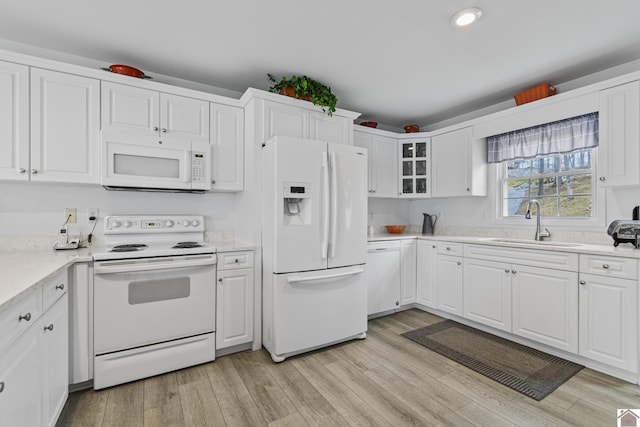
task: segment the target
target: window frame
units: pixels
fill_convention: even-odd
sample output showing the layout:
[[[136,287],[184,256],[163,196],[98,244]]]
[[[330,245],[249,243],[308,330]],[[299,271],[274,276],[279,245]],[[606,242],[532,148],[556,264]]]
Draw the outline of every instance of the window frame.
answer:
[[[606,214],[604,189],[598,185],[597,176],[597,165],[598,151],[599,147],[590,148],[591,152],[591,169],[578,169],[573,173],[567,173],[567,171],[559,171],[552,174],[544,174],[523,178],[524,179],[534,179],[540,176],[544,176],[579,175],[587,173],[591,173],[592,187],[592,216],[588,217],[557,217],[542,216],[541,219],[545,225],[561,227],[600,228],[605,225]],[[496,184],[494,188],[495,194],[495,224],[502,226],[522,226],[531,222],[522,215],[517,215],[509,216],[504,214],[507,200],[505,192],[507,187],[506,169],[509,161],[505,161],[500,163],[493,163],[495,180]]]

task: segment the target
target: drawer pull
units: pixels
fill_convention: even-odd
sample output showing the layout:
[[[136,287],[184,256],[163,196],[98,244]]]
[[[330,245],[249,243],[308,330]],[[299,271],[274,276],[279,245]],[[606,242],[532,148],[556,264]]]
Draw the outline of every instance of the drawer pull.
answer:
[[[609,269],[610,266],[607,264],[603,264],[602,267],[604,269]]]
[[[0,393],[2,393],[3,392],[5,387],[5,383],[4,382],[0,382]]]
[[[238,262],[239,264],[239,260],[237,257],[234,262],[237,264]]]
[[[47,331],[47,330],[49,331],[53,331],[54,329],[54,325],[52,324],[49,325],[44,327],[44,330]]]
[[[223,278],[219,278],[218,280],[219,282],[223,282]]]
[[[457,261],[457,265],[461,265],[463,263],[461,261]]]
[[[64,284],[59,284],[61,285],[57,285],[56,284],[55,289],[61,290],[64,290],[64,286],[65,288]]]
[[[31,320],[31,313],[27,313],[24,315],[20,315],[19,317],[19,321],[23,320],[27,321],[27,322]]]
[[[446,250],[449,251],[452,249],[450,247],[446,247]]]

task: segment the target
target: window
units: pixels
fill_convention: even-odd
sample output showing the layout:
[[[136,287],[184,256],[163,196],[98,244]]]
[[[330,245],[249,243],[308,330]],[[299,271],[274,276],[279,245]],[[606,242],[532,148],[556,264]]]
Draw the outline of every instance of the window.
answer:
[[[596,215],[593,210],[595,182],[595,174],[593,158],[594,154],[594,148],[588,148],[568,153],[539,156],[529,159],[510,160],[502,163],[503,170],[502,179],[502,217],[521,217],[525,215],[527,206],[530,200],[536,199],[541,203],[541,213],[542,217],[569,218],[590,218]]]
[[[594,158],[595,150],[599,143],[599,114],[596,112],[587,114],[493,136],[487,137],[487,159],[489,163],[499,163],[502,173],[499,177],[501,186],[501,217],[521,217],[526,214],[527,206],[531,200],[539,200],[541,207],[541,216],[552,218],[592,219],[600,216],[594,210],[596,189]]]

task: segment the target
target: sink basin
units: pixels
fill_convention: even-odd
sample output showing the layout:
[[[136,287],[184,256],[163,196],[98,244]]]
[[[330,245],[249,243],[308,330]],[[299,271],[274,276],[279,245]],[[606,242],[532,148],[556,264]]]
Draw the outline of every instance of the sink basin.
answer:
[[[509,243],[526,245],[537,246],[544,246],[567,247],[578,247],[583,245],[576,243],[557,242],[551,241],[541,241],[520,239],[498,238],[487,238],[481,240],[486,241],[501,243]]]

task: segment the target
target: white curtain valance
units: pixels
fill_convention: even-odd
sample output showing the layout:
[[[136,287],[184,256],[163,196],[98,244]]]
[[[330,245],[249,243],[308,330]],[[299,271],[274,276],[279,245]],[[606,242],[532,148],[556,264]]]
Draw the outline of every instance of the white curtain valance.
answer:
[[[599,140],[599,130],[598,111],[580,116],[493,136],[487,137],[487,154],[489,163],[497,163],[517,159],[528,159],[543,155],[565,153],[598,146]]]

